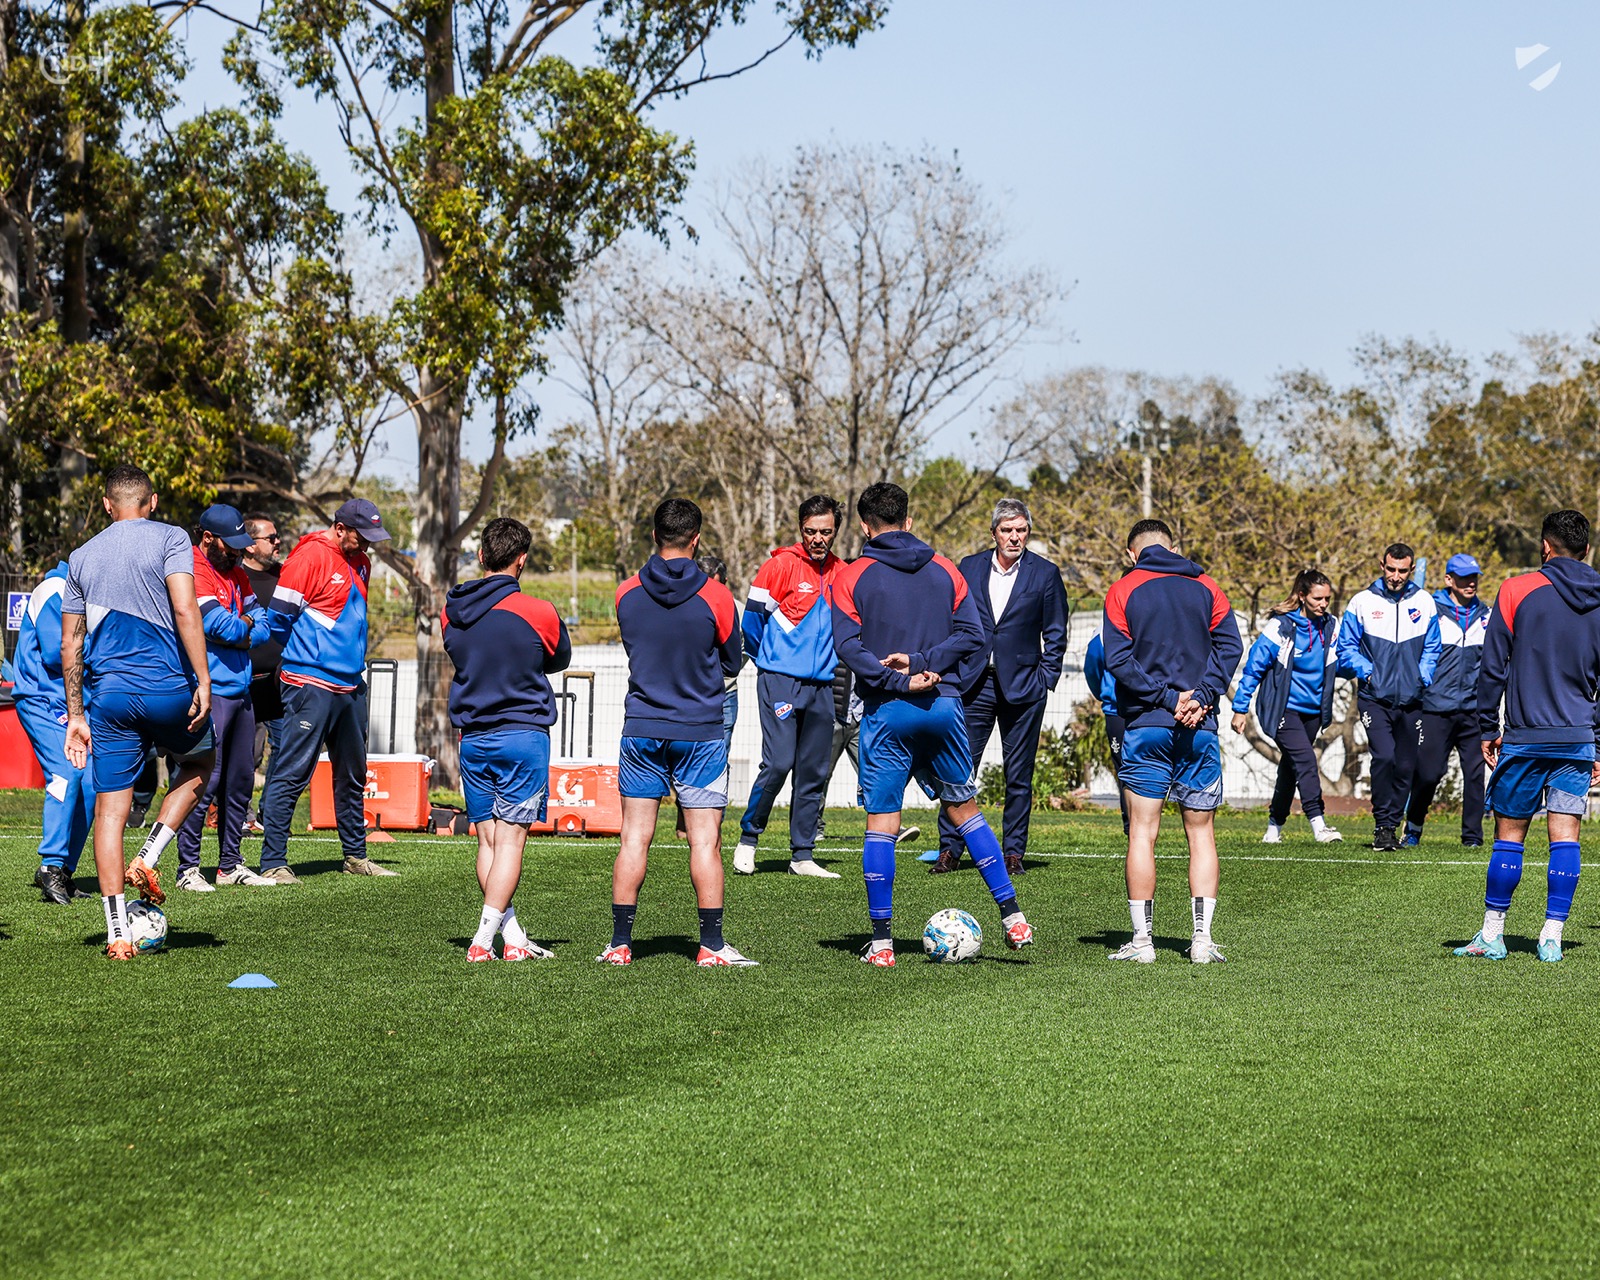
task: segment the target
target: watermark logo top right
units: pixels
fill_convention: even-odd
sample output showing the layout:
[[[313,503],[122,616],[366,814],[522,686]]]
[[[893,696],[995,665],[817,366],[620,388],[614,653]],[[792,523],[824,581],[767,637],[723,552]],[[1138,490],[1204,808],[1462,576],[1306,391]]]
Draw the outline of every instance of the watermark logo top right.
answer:
[[[1521,71],[1542,58],[1551,51],[1548,45],[1540,43],[1516,48],[1514,49],[1517,70]],[[1529,87],[1536,92],[1541,92],[1554,82],[1560,72],[1562,64],[1558,61],[1539,73],[1529,83]]]

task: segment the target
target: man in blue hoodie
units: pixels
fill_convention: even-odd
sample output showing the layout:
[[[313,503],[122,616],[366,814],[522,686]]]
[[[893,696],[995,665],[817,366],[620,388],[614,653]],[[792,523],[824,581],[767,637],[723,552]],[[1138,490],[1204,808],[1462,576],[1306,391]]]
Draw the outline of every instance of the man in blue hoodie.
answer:
[[[64,905],[89,895],[75,888],[73,876],[93,821],[95,794],[86,769],[73,765],[66,757],[67,704],[62,668],[62,597],[69,569],[63,561],[32,592],[22,618],[13,662],[15,674],[13,695],[19,720],[46,777],[39,868],[34,879],[44,902]]]
[[[954,564],[911,535],[906,490],[889,482],[877,482],[864,489],[856,506],[866,540],[860,558],[840,570],[832,589],[834,649],[856,676],[864,707],[860,730],[860,789],[868,820],[862,859],[873,936],[861,959],[877,967],[893,967],[892,902],[896,842],[906,788],[914,777],[955,825],[1000,910],[1006,945],[1015,951],[1033,942],[1033,930],[1018,906],[998,840],[976,804],[977,789],[957,676],[964,660],[984,648],[984,631],[964,577]]]
[[[723,939],[723,869],[720,846],[721,823],[727,800],[727,752],[723,731],[724,679],[738,674],[744,655],[733,598],[726,587],[708,577],[695,561],[703,521],[699,506],[685,499],[667,499],[654,512],[652,535],[657,551],[639,573],[619,586],[616,597],[617,622],[629,661],[629,683],[620,751],[619,784],[622,800],[621,846],[614,866],[611,941],[597,960],[623,966],[632,963],[632,930],[660,802],[675,790],[690,843],[690,874],[699,907],[700,945],[696,962],[701,968],[755,965]]]
[[[1155,849],[1163,805],[1170,797],[1180,805],[1188,847],[1193,926],[1190,961],[1213,964],[1226,958],[1211,936],[1219,882],[1213,813],[1222,801],[1222,768],[1214,709],[1226,691],[1243,650],[1242,639],[1226,594],[1199,566],[1174,552],[1172,530],[1161,520],[1147,519],[1134,523],[1126,543],[1135,567],[1107,592],[1102,633],[1105,669],[1116,684],[1117,707],[1125,723],[1120,780],[1127,794],[1130,827],[1126,874],[1133,938],[1108,958],[1145,964],[1154,962],[1153,899],[1156,880]]]
[[[1546,807],[1549,842],[1546,919],[1536,947],[1540,961],[1562,960],[1562,934],[1580,874],[1579,837],[1589,789],[1600,782],[1596,745],[1600,737],[1600,573],[1583,561],[1591,539],[1589,521],[1576,510],[1561,510],[1546,516],[1541,531],[1542,569],[1504,581],[1489,620],[1476,692],[1483,757],[1493,773],[1490,795],[1495,817],[1495,839],[1487,873],[1484,923],[1473,939],[1454,954],[1489,959],[1505,959],[1504,925],[1521,874],[1525,839],[1535,812]],[[1504,729],[1500,720],[1502,697],[1505,705]]]
[[[1446,587],[1434,594],[1436,613],[1429,636],[1438,638],[1440,650],[1432,681],[1423,693],[1417,766],[1409,803],[1404,846],[1418,846],[1434,795],[1447,770],[1452,751],[1458,755],[1463,776],[1461,844],[1470,847],[1482,847],[1486,765],[1480,748],[1476,687],[1490,611],[1479,598],[1480,565],[1474,557],[1464,553],[1451,556],[1446,565]]]
[[[567,668],[572,650],[567,630],[552,604],[523,593],[519,585],[531,545],[531,531],[518,520],[502,517],[489,521],[481,533],[478,557],[486,576],[451,588],[441,620],[444,646],[455,668],[449,694],[449,717],[460,733],[459,759],[468,819],[475,825],[478,842],[477,874],[484,901],[479,923],[466,956],[472,963],[494,961],[493,940],[498,932],[504,939],[504,961],[551,958],[553,952],[531,941],[517,919],[512,899],[518,884],[529,826],[545,817],[550,761],[549,726],[556,721],[556,700],[547,675]]]
[[[1341,623],[1337,645],[1338,673],[1358,678],[1358,710],[1369,741],[1372,808],[1375,828],[1372,849],[1393,852],[1399,848],[1397,833],[1416,769],[1423,691],[1431,684],[1441,645],[1433,623],[1436,604],[1412,579],[1416,556],[1408,545],[1394,542],[1383,553],[1381,577],[1349,601]]]

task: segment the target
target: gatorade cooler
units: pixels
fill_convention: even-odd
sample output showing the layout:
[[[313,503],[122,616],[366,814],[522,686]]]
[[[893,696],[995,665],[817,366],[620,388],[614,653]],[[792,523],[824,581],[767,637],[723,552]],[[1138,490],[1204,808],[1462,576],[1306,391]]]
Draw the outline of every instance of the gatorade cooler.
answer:
[[[363,795],[363,808],[366,825],[387,830],[427,830],[430,824],[429,781],[434,761],[423,755],[368,755],[366,784]],[[310,830],[335,829],[337,825],[333,799],[331,763],[324,752],[315,768],[311,784]]]
[[[617,766],[593,761],[595,674],[587,671],[565,671],[558,699],[562,706],[559,747],[561,760],[550,766],[546,822],[530,827],[531,835],[615,836],[621,833],[621,803]],[[578,695],[569,686],[574,681],[588,684],[587,758],[573,758],[576,737],[575,714]]]

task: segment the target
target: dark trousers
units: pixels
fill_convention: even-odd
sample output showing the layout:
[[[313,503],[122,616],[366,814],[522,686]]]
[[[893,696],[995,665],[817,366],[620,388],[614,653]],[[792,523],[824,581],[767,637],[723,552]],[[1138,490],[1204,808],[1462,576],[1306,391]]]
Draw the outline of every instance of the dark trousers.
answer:
[[[1304,814],[1308,819],[1321,816],[1324,811],[1319,770],[1314,748],[1315,739],[1321,728],[1321,712],[1303,713],[1291,709],[1285,711],[1274,739],[1281,752],[1275,788],[1269,809],[1269,821],[1281,827],[1288,819],[1297,784]]]
[[[1108,740],[1111,752],[1113,773],[1116,783],[1125,836],[1129,830],[1129,820],[1126,793],[1120,784],[1120,771],[1123,743],[1127,727],[1125,719],[1119,715],[1107,714],[1105,718]]]
[[[764,832],[775,802],[786,780],[793,775],[790,821],[791,853],[811,856],[830,769],[834,719],[832,681],[802,681],[779,673],[760,671],[757,680],[758,709],[762,733],[762,758],[759,772],[741,821],[741,835],[754,840]]]
[[[344,694],[312,686],[283,685],[284,712],[276,767],[271,767],[262,800],[264,832],[261,865],[264,870],[287,865],[287,843],[295,806],[308,787],[320,753],[325,743],[331,760],[335,814],[344,857],[366,857],[366,843],[362,800],[366,782],[368,719],[366,686]]]
[[[1481,749],[1481,736],[1476,712],[1460,711],[1451,713],[1422,713],[1416,773],[1407,816],[1410,823],[1419,827],[1423,825],[1437,789],[1447,770],[1451,751],[1458,753],[1463,776],[1462,839],[1464,843],[1482,844],[1485,791],[1485,763]]]
[[[1393,829],[1400,826],[1416,769],[1421,713],[1418,707],[1401,709],[1386,707],[1360,697],[1358,707],[1368,738],[1370,750],[1371,799],[1375,828]]]
[[[1002,759],[1006,787],[1002,823],[1002,849],[1005,857],[1020,857],[1026,852],[1033,796],[1032,779],[1046,703],[1045,698],[1017,705],[1000,698],[993,667],[987,668],[974,688],[963,695],[963,707],[974,773],[997,723],[1001,733]],[[965,846],[954,824],[941,807],[939,823],[941,849],[962,850]]]
[[[214,696],[211,711],[216,750],[215,763],[203,794],[177,835],[180,870],[199,866],[206,813],[212,801],[216,801],[219,848],[218,871],[227,871],[241,863],[241,837],[253,791],[255,722],[249,696],[236,697]]]

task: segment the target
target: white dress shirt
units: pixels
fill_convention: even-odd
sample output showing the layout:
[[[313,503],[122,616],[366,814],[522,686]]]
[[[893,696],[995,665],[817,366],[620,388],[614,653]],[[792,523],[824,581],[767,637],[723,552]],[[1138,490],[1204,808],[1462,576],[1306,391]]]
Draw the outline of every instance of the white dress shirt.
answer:
[[[996,552],[991,558],[990,572],[988,586],[992,618],[997,625],[1007,606],[1016,582],[1021,560],[1020,555],[1009,569],[1002,569],[999,556]]]

